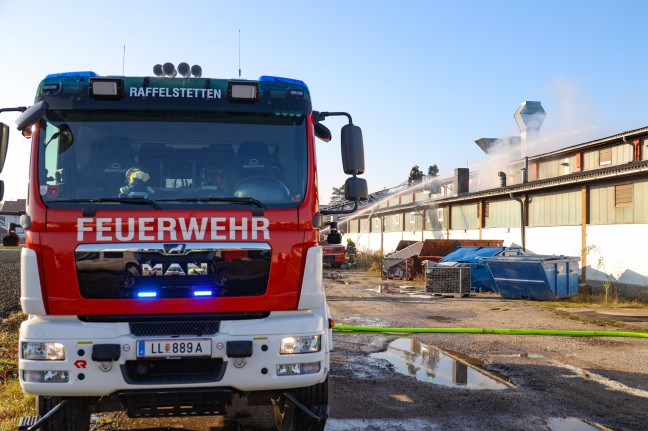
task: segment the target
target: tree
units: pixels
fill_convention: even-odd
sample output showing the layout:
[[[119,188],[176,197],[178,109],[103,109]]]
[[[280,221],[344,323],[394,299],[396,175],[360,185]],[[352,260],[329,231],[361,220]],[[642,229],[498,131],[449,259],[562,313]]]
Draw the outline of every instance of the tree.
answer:
[[[332,190],[331,196],[330,203],[334,203],[339,202],[344,200],[345,196],[345,189],[344,184],[340,187],[333,187]]]
[[[428,166],[428,175],[434,177],[438,176],[439,170],[438,166],[435,164]]]
[[[428,175],[430,178],[428,180],[425,188],[427,192],[431,193],[436,194],[440,193],[440,189],[439,180],[435,179],[438,176],[439,170],[438,166],[435,164],[428,166]]]
[[[416,165],[411,168],[408,179],[408,185],[412,185],[412,183],[416,184],[421,182],[423,177],[423,173],[420,170],[418,165]]]

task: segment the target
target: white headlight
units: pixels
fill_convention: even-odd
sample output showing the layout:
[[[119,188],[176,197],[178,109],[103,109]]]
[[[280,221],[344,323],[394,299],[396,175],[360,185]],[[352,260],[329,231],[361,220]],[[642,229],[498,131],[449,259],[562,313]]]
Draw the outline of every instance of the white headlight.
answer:
[[[34,370],[23,370],[23,381],[30,383],[65,383],[69,381],[69,375],[68,371],[60,370],[50,370],[46,371]]]
[[[315,335],[311,336],[301,336],[287,337],[281,340],[280,353],[283,355],[288,354],[311,353],[320,351],[321,346],[320,341],[321,335]]]
[[[62,343],[48,342],[22,342],[22,355],[23,359],[32,360],[65,360],[65,349]]]
[[[298,375],[313,374],[317,373],[321,370],[321,366],[320,362],[313,362],[309,363],[282,364],[277,365],[276,370],[277,375],[279,376]]]

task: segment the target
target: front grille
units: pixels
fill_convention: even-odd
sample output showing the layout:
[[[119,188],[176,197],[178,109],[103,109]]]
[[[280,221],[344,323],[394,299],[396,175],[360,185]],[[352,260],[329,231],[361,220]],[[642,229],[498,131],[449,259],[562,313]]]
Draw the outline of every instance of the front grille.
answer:
[[[128,416],[132,418],[145,417],[186,416],[221,415],[226,413],[225,406],[231,403],[232,392],[226,389],[204,390],[195,390],[177,389],[170,391],[145,391],[139,392],[127,391],[119,393],[118,397],[126,409]]]
[[[80,244],[75,251],[76,273],[81,296],[88,299],[105,300],[121,299],[126,300],[136,300],[142,291],[154,290],[158,299],[193,299],[199,290],[209,290],[209,294],[213,299],[221,297],[259,296],[266,294],[272,254],[269,244],[258,244],[239,248],[223,243],[168,243],[140,244],[130,243],[128,249],[124,249],[124,244]],[[175,250],[182,251],[176,255]]]
[[[152,359],[127,361],[121,367],[124,378],[129,384],[141,384],[145,383],[154,384],[219,382],[223,377],[227,363],[220,358],[191,358],[189,359]]]
[[[136,336],[167,336],[194,335],[200,336],[217,334],[219,330],[220,321],[181,321],[159,322],[150,321],[152,322],[130,322],[129,325],[131,333]]]

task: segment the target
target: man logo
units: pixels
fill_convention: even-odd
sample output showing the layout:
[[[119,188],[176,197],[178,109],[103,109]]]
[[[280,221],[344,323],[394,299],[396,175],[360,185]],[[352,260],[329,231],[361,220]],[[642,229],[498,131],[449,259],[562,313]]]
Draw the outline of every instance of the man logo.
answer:
[[[184,254],[186,246],[185,244],[164,244],[164,250],[165,254],[172,255],[179,255]]]
[[[147,263],[142,264],[142,276],[183,276],[188,275],[192,276],[203,275],[208,275],[208,264],[205,262],[191,262],[186,264],[187,270],[186,272],[179,263],[170,263],[165,271],[162,263],[151,264]]]

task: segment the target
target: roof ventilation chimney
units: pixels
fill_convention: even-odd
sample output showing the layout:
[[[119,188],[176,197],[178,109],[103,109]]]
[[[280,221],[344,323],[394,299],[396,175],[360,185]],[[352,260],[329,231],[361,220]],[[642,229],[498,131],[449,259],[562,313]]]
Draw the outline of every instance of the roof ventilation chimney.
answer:
[[[539,101],[523,101],[513,116],[520,130],[521,144],[521,158],[524,158],[528,156],[528,146],[536,137],[541,127],[546,116],[546,114]]]
[[[458,168],[454,170],[454,189],[457,196],[463,195],[469,193],[469,168]]]
[[[505,172],[501,171],[498,172],[498,176],[500,179],[500,187],[506,187],[506,176]]]

